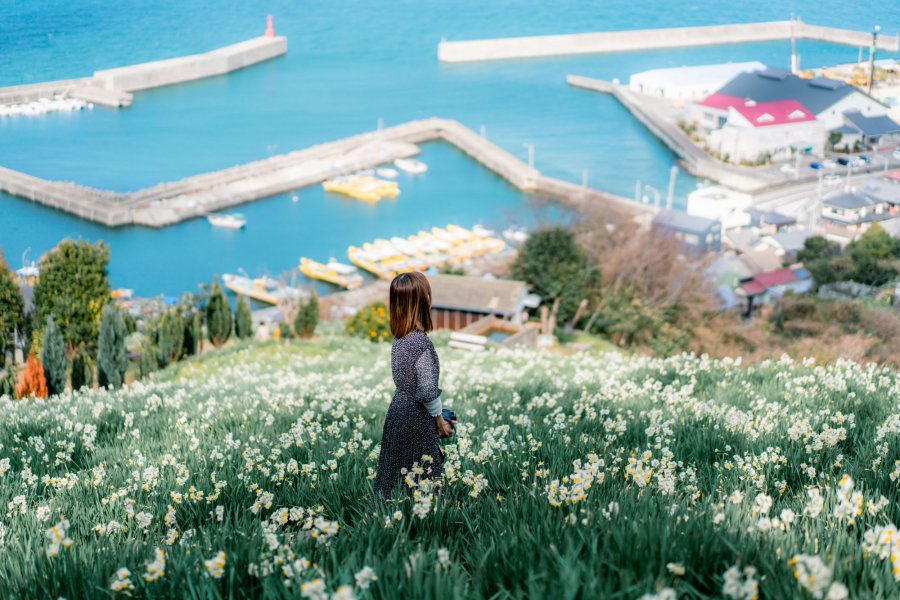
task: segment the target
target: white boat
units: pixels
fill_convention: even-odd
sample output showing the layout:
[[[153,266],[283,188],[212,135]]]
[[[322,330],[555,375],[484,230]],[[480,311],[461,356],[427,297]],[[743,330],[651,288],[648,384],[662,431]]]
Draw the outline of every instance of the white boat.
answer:
[[[522,243],[526,241],[528,237],[528,234],[524,228],[512,226],[506,229],[502,232],[503,237],[508,241],[512,243]]]
[[[477,224],[472,227],[472,233],[480,237],[493,237],[495,234],[495,232],[489,229],[485,228],[479,224]]]
[[[246,219],[243,215],[236,213],[224,213],[220,214],[211,214],[207,216],[207,220],[212,226],[217,227],[231,229],[242,229],[246,224]]]
[[[394,179],[398,177],[399,173],[396,169],[386,167],[383,167],[376,169],[375,174],[379,177],[387,179]]]
[[[422,174],[426,172],[428,168],[426,164],[420,161],[413,159],[407,159],[401,158],[394,161],[394,165],[400,170],[409,174]]]

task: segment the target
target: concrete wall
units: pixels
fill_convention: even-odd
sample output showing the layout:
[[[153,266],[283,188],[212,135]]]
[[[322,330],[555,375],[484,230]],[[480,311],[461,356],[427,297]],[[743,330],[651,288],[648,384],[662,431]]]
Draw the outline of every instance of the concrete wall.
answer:
[[[269,38],[263,36],[205,53],[94,72],[93,81],[96,85],[111,90],[132,92],[224,74],[287,53],[287,41],[285,37]]]
[[[763,154],[769,153],[776,158],[785,158],[789,155],[791,146],[798,148],[812,147],[815,154],[823,151],[826,134],[825,126],[819,120],[758,127],[738,127],[727,125],[723,128],[711,132],[708,138],[709,146],[724,155],[728,153],[730,162],[739,163],[744,160],[754,162]]]
[[[779,40],[791,38],[792,26],[797,37],[821,40],[850,45],[869,45],[872,34],[823,27],[809,26],[801,22],[776,21],[759,23],[591,33],[492,39],[452,42],[441,41],[438,47],[438,59],[444,62],[463,62],[626,51]],[[896,52],[900,46],[897,36],[879,36],[879,48]]]

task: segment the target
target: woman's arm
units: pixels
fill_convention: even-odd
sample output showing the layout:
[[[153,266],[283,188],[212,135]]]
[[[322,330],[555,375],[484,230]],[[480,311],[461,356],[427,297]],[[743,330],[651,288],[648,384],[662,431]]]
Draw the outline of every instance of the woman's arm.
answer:
[[[439,367],[435,361],[433,350],[426,348],[417,360],[415,366],[417,378],[417,387],[416,398],[423,403],[426,409],[435,420],[437,432],[440,437],[450,437],[453,433],[453,427],[442,416],[441,390],[438,385]]]

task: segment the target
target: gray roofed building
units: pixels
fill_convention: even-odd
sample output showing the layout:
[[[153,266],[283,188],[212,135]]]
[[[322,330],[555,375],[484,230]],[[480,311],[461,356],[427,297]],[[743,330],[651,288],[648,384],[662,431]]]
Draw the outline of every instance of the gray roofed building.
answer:
[[[866,227],[869,222],[884,220],[890,218],[887,209],[887,202],[876,199],[856,190],[836,194],[823,200],[822,213],[823,218],[841,225]]]
[[[883,136],[888,135],[900,134],[900,125],[885,115],[866,116],[857,110],[849,110],[844,112],[845,126],[849,126],[854,132],[864,136],[869,139],[879,139]],[[841,127],[841,132],[844,133]]]
[[[900,183],[896,183],[883,178],[870,180],[862,189],[862,193],[875,200],[889,203],[896,206],[900,206]]]
[[[651,222],[654,227],[670,233],[680,240],[689,245],[709,250],[719,250],[721,243],[721,224],[718,220],[710,219],[670,209],[665,209],[658,212]]]
[[[758,227],[765,227],[767,224],[773,226],[776,230],[782,227],[796,224],[797,221],[795,217],[772,211],[768,211],[750,208],[747,212],[751,215],[751,225]]]
[[[522,281],[499,279],[487,279],[473,276],[451,275],[432,275],[428,277],[432,291],[432,303],[433,315],[440,321],[439,315],[435,315],[436,311],[452,311],[482,315],[491,314],[501,316],[508,319],[517,320],[524,308],[528,295],[527,284]],[[446,323],[442,326],[453,328],[452,323]]]
[[[776,244],[777,248],[784,250],[786,254],[795,254],[804,247],[805,240],[815,235],[813,232],[805,229],[796,229],[792,230],[781,231],[771,236],[771,240]]]
[[[818,115],[848,95],[861,92],[857,88],[839,81],[825,78],[803,79],[780,69],[771,68],[761,71],[739,74],[720,89],[717,93],[743,98],[749,98],[759,102],[786,100],[797,100],[812,113]]]
[[[836,208],[848,210],[854,210],[873,206],[877,203],[864,194],[850,192],[844,192],[825,199],[823,204]]]

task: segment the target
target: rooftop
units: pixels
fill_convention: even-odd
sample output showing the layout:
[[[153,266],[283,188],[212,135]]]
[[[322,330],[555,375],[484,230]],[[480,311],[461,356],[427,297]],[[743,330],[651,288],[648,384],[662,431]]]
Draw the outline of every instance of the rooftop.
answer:
[[[749,209],[748,212],[754,220],[758,220],[762,224],[774,225],[777,227],[794,224],[797,222],[795,217],[774,211],[768,211],[756,209]]]
[[[857,110],[843,112],[846,124],[868,137],[877,137],[890,134],[900,133],[900,125],[888,117],[883,115],[877,116],[866,116]]]
[[[838,194],[825,199],[823,203],[828,206],[835,208],[846,210],[856,210],[868,207],[874,206],[880,202],[870,198],[864,194],[856,192],[842,192]]]
[[[428,277],[432,290],[432,306],[436,308],[486,313],[511,314],[521,308],[521,302],[527,291],[526,283],[522,281],[499,279],[486,279],[479,277],[455,275],[432,275]]]
[[[837,102],[850,94],[862,92],[856,88],[837,80],[818,78],[807,80],[778,69],[767,69],[763,71],[739,74],[723,86],[717,93],[723,95],[754,100],[760,103],[784,100],[795,100],[812,113],[818,115]]]
[[[787,252],[796,252],[804,248],[805,240],[814,235],[811,231],[804,229],[796,229],[794,230],[780,231],[770,236],[773,241]]]
[[[755,127],[778,125],[816,120],[816,117],[799,102],[793,99],[761,102],[745,98],[732,96],[716,92],[697,104],[723,110],[732,109],[736,111]]]
[[[663,209],[657,213],[652,222],[654,226],[659,226],[684,232],[703,234],[707,233],[711,229],[719,226],[719,221],[685,213],[683,212],[670,209]]]

